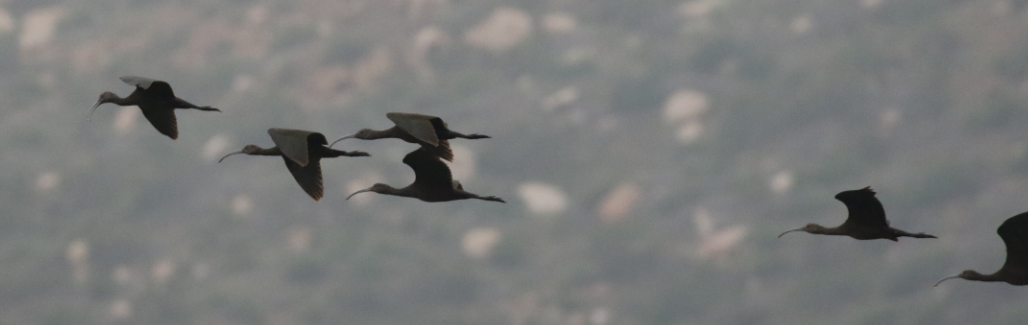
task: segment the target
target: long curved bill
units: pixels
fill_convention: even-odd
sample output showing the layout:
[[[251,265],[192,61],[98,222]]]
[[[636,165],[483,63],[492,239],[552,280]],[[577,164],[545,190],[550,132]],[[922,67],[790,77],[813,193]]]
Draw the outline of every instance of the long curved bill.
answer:
[[[99,99],[91,108],[87,117],[87,121],[89,121],[91,118],[92,113],[94,112],[96,108],[102,104],[102,103]]]
[[[219,163],[223,161],[226,158],[233,155],[239,154],[243,154],[245,152],[239,151],[237,152],[230,153],[224,156],[218,161]]]
[[[346,200],[348,200],[353,196],[360,193],[369,192],[371,191],[371,188],[367,188],[353,193],[346,198]]]
[[[342,140],[350,138],[354,138],[356,135],[355,133],[354,135],[346,136],[336,140],[331,143],[328,147],[330,148],[336,143]]]
[[[791,232],[802,231],[804,231],[803,230],[802,226],[801,228],[792,229],[784,232],[780,234],[777,238],[781,238],[784,235]]]
[[[942,279],[936,283],[934,287],[936,287],[943,282],[950,279],[960,278],[959,274],[957,275],[949,276]]]

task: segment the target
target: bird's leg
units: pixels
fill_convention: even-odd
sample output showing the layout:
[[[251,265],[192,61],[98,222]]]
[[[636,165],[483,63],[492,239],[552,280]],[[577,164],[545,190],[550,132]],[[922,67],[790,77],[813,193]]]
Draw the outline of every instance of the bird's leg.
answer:
[[[344,151],[339,151],[339,152],[341,156],[356,157],[370,157],[370,154],[366,152],[360,151],[352,151],[348,152]]]
[[[481,200],[491,201],[503,203],[507,203],[504,200],[498,197],[494,196],[488,196],[486,197],[480,197]]]
[[[480,196],[476,194],[464,191],[459,189],[454,189],[459,193],[461,193],[465,195],[469,198],[495,202],[506,203],[504,200],[498,197],[494,196]]]
[[[475,133],[467,135],[457,132],[453,131],[449,131],[451,136],[455,138],[475,139],[490,138],[492,138],[489,136],[476,133]]]
[[[220,109],[215,108],[208,106],[203,106],[201,107],[186,101],[179,98],[175,98],[175,108],[181,108],[196,109],[204,111],[216,111],[221,112]]]
[[[322,157],[328,158],[344,156],[351,157],[370,157],[369,153],[361,151],[348,151],[350,152],[321,147],[325,149]]]
[[[901,230],[893,228],[891,228],[895,234],[899,237],[903,237],[924,238],[937,238],[936,236],[930,235],[922,232],[920,233],[911,233]]]

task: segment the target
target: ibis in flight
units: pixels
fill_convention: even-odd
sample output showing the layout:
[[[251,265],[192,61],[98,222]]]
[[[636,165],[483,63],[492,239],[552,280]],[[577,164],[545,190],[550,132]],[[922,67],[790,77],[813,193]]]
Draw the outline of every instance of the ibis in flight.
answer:
[[[899,237],[927,238],[938,238],[924,233],[911,233],[890,227],[883,206],[875,196],[875,192],[869,187],[862,188],[864,189],[844,191],[837,194],[835,198],[846,205],[848,212],[848,218],[841,226],[830,228],[815,224],[809,224],[803,227],[786,231],[778,236],[779,238],[788,232],[801,231],[813,234],[832,235],[845,235],[859,240],[886,239],[897,241]]]
[[[174,140],[178,138],[177,121],[173,109],[195,109],[205,111],[221,111],[218,109],[207,106],[199,107],[175,96],[169,84],[163,81],[131,76],[119,77],[124,83],[137,87],[127,98],[122,98],[111,92],[103,92],[90,110],[88,120],[95,109],[105,103],[112,103],[121,106],[129,106],[134,105],[139,107],[146,118],[158,131]]]
[[[465,191],[459,182],[453,180],[450,170],[444,162],[440,160],[438,156],[424,148],[420,148],[404,156],[403,162],[412,168],[415,174],[415,179],[413,183],[405,187],[398,189],[382,183],[378,183],[368,188],[353,193],[347,199],[357,194],[367,192],[406,197],[416,198],[426,202],[439,202],[469,199],[475,199],[505,203],[501,198],[494,196],[481,196]]]
[[[1028,285],[1028,211],[1007,219],[998,229],[997,232],[1004,242],[1006,249],[1006,260],[1002,267],[993,274],[984,275],[972,270],[966,270],[958,274],[944,278],[937,283],[936,287],[944,281],[955,278],[961,278],[973,281],[996,282],[1006,282],[1016,286]]]
[[[326,147],[327,140],[323,134],[315,132],[300,130],[272,128],[268,132],[276,146],[266,149],[251,144],[244,146],[242,150],[228,154],[220,159],[219,163],[229,156],[237,154],[243,154],[259,156],[282,156],[287,167],[299,185],[309,196],[318,202],[323,196],[323,190],[322,173],[319,159],[346,156],[351,157],[370,156],[367,152],[355,151],[349,152],[337,150]]]
[[[341,138],[333,142],[329,147],[342,140],[352,138],[367,140],[386,138],[397,138],[410,143],[417,143],[433,154],[448,161],[452,161],[453,153],[447,140],[458,138],[473,139],[490,138],[489,136],[478,134],[464,134],[450,130],[445,122],[439,117],[410,113],[400,113],[392,112],[385,115],[396,125],[391,128],[382,130],[363,129],[352,135]]]

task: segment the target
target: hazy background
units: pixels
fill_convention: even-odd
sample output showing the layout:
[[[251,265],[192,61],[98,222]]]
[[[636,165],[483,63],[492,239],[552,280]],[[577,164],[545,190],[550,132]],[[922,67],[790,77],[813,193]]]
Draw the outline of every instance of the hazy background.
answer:
[[[1007,285],[953,281],[932,289],[937,279],[971,268],[990,274],[1004,263],[1004,246],[994,229],[1028,205],[1028,14],[1019,0],[558,0],[142,1],[0,0],[0,324],[1022,324],[1028,317],[1028,290]],[[297,186],[279,158],[235,156],[218,165],[217,158],[246,144],[273,145],[265,130],[275,127],[317,130],[332,140],[364,128],[387,129],[390,110],[442,116],[457,132],[491,134],[492,140],[454,140],[454,174],[470,192],[504,197],[507,205],[473,200],[434,204],[366,193],[346,202],[346,194],[379,181],[402,187],[414,179],[401,157],[417,147],[398,140],[344,141],[336,148],[369,151],[374,157],[323,160],[326,198],[315,203]],[[870,185],[878,191],[894,227],[939,235],[940,240],[867,241],[801,234],[775,238],[780,232],[812,222],[835,227],[847,214],[834,193]],[[169,81],[181,98],[225,112],[178,111],[180,139],[173,141],[154,130],[135,107],[101,106],[87,123],[87,111],[103,90],[126,96],[133,90],[116,77],[136,75]]]

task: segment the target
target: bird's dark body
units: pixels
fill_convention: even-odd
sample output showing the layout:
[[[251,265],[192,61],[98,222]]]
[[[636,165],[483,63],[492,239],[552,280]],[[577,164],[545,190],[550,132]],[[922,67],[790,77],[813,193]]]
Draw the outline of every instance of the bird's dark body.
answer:
[[[266,156],[281,156],[297,183],[310,197],[317,201],[324,197],[324,190],[320,160],[324,158],[332,158],[344,156],[354,157],[359,156],[370,156],[366,153],[358,151],[349,152],[337,150],[326,147],[327,139],[321,133],[300,130],[280,129],[269,129],[269,133],[277,145],[267,149],[258,147],[254,145],[247,145],[242,151],[230,154],[225,157],[235,154],[242,154]],[[304,156],[298,157],[289,153],[304,153]],[[296,149],[297,145],[305,145]]]
[[[175,96],[170,86],[167,82],[136,77],[121,77],[123,82],[135,86],[135,90],[128,96],[124,98],[120,98],[115,94],[108,92],[103,93],[93,109],[104,103],[111,103],[121,106],[128,106],[133,105],[138,106],[148,121],[161,133],[173,139],[178,138],[177,121],[174,109],[194,109],[206,111],[220,111],[219,109],[206,106],[200,107]]]
[[[929,238],[937,238],[934,236],[922,233],[911,233],[890,227],[883,206],[875,196],[875,192],[869,187],[857,190],[844,191],[837,194],[835,198],[846,205],[848,212],[848,219],[841,225],[830,229],[813,223],[803,227],[787,231],[778,236],[780,237],[786,233],[794,231],[804,231],[812,234],[833,235],[843,235],[860,240],[886,239],[898,242],[898,237]]]
[[[931,238],[935,237],[917,237],[918,234],[914,234],[890,227],[886,228],[878,227],[854,226],[838,226],[842,234],[858,240],[863,240],[886,239],[894,241],[898,241],[899,237]]]
[[[430,191],[426,191],[421,188],[409,186],[404,188],[399,189],[399,191],[409,193],[413,197],[425,202],[444,202],[451,201],[475,198],[467,192],[455,189],[437,188]]]
[[[356,138],[366,140],[370,140],[386,138],[397,138],[409,143],[419,144],[427,152],[448,161],[452,161],[453,153],[448,140],[457,138],[476,139],[489,138],[489,136],[474,134],[467,135],[450,130],[445,122],[440,117],[409,113],[394,113],[387,113],[388,118],[395,123],[394,127],[383,130],[363,129],[353,135],[342,138],[332,143],[349,138]]]
[[[505,203],[502,199],[494,196],[483,197],[463,190],[458,184],[453,181],[451,172],[445,163],[441,161],[439,157],[424,148],[420,148],[404,156],[403,162],[412,168],[415,173],[415,181],[406,187],[397,189],[385,184],[376,184],[370,188],[355,192],[351,196],[364,192],[374,192],[382,194],[416,198],[426,202],[440,202],[469,199],[477,199]]]
[[[432,117],[427,120],[431,123],[439,140],[451,140],[460,137],[465,138],[470,137],[461,133],[450,130],[445,122],[440,117]],[[411,143],[415,143],[424,144],[425,142],[417,139],[409,133],[397,126],[391,128],[386,130],[387,133],[394,136],[399,137],[405,141]]]
[[[443,135],[438,128],[436,129],[438,138],[438,145],[432,145],[415,137],[397,126],[395,126],[382,131],[379,138],[397,138],[409,143],[412,143],[421,145],[423,149],[430,152],[439,157],[440,157],[452,162],[453,156],[451,146]],[[453,137],[448,138],[453,140]]]

